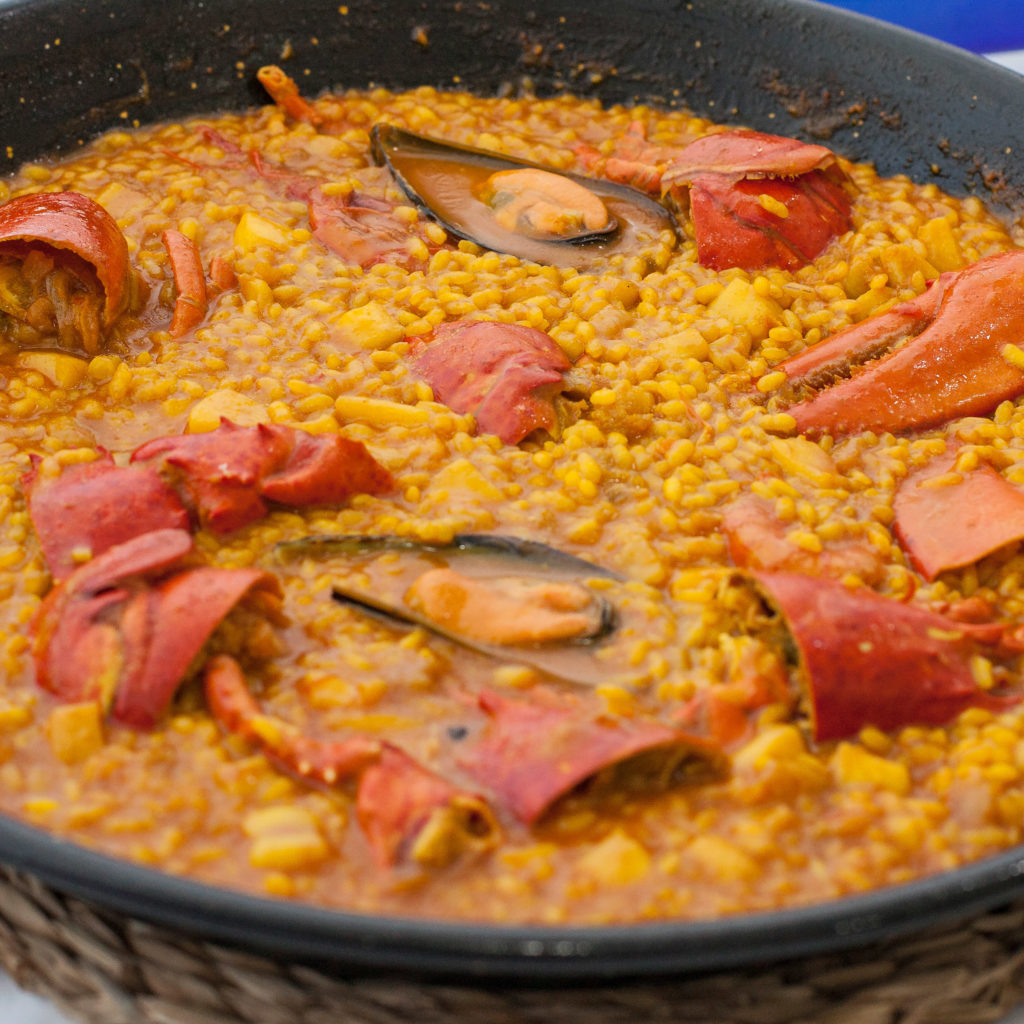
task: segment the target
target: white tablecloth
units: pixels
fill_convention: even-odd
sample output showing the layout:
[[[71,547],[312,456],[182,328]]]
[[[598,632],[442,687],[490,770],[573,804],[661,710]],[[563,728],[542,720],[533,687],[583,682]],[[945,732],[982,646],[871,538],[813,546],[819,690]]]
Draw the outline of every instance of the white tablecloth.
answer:
[[[23,992],[14,985],[10,978],[0,971],[0,1021],[4,1024],[74,1024],[44,1001]],[[1024,49],[1003,54],[991,55],[993,59],[1024,74]],[[1008,1017],[1000,1024],[1024,1024],[1024,1005]]]

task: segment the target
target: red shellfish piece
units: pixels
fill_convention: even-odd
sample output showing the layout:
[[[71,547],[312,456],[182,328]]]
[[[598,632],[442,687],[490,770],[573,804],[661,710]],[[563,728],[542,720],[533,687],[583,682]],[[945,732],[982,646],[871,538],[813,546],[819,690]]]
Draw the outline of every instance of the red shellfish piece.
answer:
[[[838,578],[851,573],[870,585],[884,577],[884,566],[880,554],[871,543],[853,538],[828,544],[821,552],[813,552],[799,546],[787,538],[789,525],[776,517],[772,503],[752,494],[744,494],[724,508],[721,529],[727,540],[731,559],[737,567],[773,571],[799,572]]]
[[[667,189],[678,184],[689,184],[697,175],[714,174],[738,180],[742,178],[793,178],[818,170],[825,170],[837,165],[837,157],[825,146],[805,143],[793,138],[747,130],[733,130],[705,135],[685,147],[671,160],[662,185]]]
[[[88,265],[104,293],[103,326],[108,329],[128,307],[131,291],[131,272],[127,242],[115,220],[95,201],[77,192],[29,194],[17,197],[0,206],[0,254],[24,252],[24,246],[39,244],[71,253]]]
[[[237,735],[260,749],[265,756],[283,770],[310,784],[330,787],[355,777],[382,754],[383,744],[379,739],[358,735],[339,740],[323,740],[302,735],[295,727],[264,713],[248,688],[241,666],[229,655],[218,655],[208,661],[204,669],[204,692],[212,715],[227,732]]]
[[[381,494],[393,488],[393,480],[389,472],[376,461],[363,444],[332,434],[315,436],[299,429],[276,425],[265,429],[289,432],[292,447],[285,461],[263,479],[260,488],[262,496],[273,502],[293,506],[324,505],[340,504],[356,493]]]
[[[208,309],[208,300],[206,282],[198,250],[194,242],[180,231],[166,229],[161,236],[170,260],[176,295],[172,321],[168,329],[171,337],[180,337],[199,325],[205,317]]]
[[[960,416],[985,415],[1001,402],[1024,393],[1024,372],[1003,355],[1007,345],[1017,345],[1024,334],[1024,250],[1013,250],[984,258],[961,272],[943,274],[924,295],[879,317],[845,329],[812,349],[777,365],[794,383],[814,386],[858,358],[875,356],[896,341],[910,337],[903,346],[872,361],[862,369],[789,408],[800,432],[811,434],[848,434],[867,430],[897,432],[940,425]]]
[[[825,387],[851,370],[853,366],[879,357],[898,342],[919,335],[934,319],[946,286],[955,275],[946,274],[932,282],[924,293],[883,313],[846,328],[778,364],[775,369],[784,371],[791,383],[814,388]]]
[[[833,238],[849,229],[849,207],[842,190],[816,171],[795,180],[764,179],[732,181],[723,176],[706,174],[694,178],[690,190],[690,207],[701,265],[714,269],[740,267],[751,270],[771,266],[794,270],[812,262],[826,247]],[[823,201],[820,193],[830,186],[836,191],[835,203]],[[765,197],[775,204],[774,210],[766,207]]]
[[[802,679],[809,699],[815,740],[824,741],[851,736],[869,724],[887,732],[909,725],[943,725],[972,705],[997,710],[1020,701],[1018,696],[995,696],[978,687],[969,664],[984,644],[997,643],[1003,631],[999,624],[971,625],[863,589],[851,590],[836,581],[792,573],[753,573],[754,580],[783,617],[799,653]]]
[[[167,708],[190,665],[218,624],[247,592],[258,586],[277,591],[276,579],[260,570],[235,570],[206,567],[165,575],[192,547],[190,535],[180,530],[157,530],[114,547],[76,571],[47,595],[33,624],[37,683],[64,701],[97,700],[119,720],[138,729],[151,728]]]
[[[257,70],[257,79],[278,107],[291,118],[317,126],[323,123],[324,118],[300,93],[296,82],[279,67],[275,65],[266,65]]]
[[[715,684],[698,691],[673,717],[676,723],[701,736],[706,736],[726,750],[752,737],[759,712],[772,704],[791,708],[793,699],[787,671],[780,657],[769,648],[748,646],[742,649],[725,682]]]
[[[137,729],[152,729],[169,705],[193,661],[219,624],[247,593],[259,586],[277,593],[275,577],[260,570],[202,567],[184,571],[162,581],[136,601],[145,601],[144,618],[146,630],[143,646],[144,656],[136,672],[124,675],[118,686],[112,712],[115,718]],[[129,622],[131,610],[126,610],[122,623]]]
[[[1009,483],[988,464],[983,463],[968,471],[955,473],[956,451],[948,451],[906,477],[893,499],[894,533],[914,567],[930,582],[942,572],[969,565],[1007,545],[1024,539],[1024,493]]]
[[[421,264],[410,253],[409,242],[415,237],[406,226],[393,216],[394,204],[357,192],[344,196],[326,196],[321,186],[315,186],[309,194],[309,217],[313,235],[319,242],[346,261],[366,269],[384,261],[408,269],[414,269]]]
[[[339,504],[355,493],[379,494],[393,487],[392,477],[361,444],[332,434],[316,436],[279,424],[242,427],[224,419],[215,431],[159,438],[143,445],[132,454],[132,463],[154,463],[167,473],[203,526],[218,534],[234,531],[266,516],[268,501],[297,506]]]
[[[33,645],[37,683],[64,701],[96,699],[109,706],[124,659],[118,627],[119,612],[137,589],[145,589],[145,579],[160,575],[192,549],[192,539],[185,530],[169,529],[152,531],[115,546],[80,567],[50,591],[41,604],[32,623]]]
[[[693,142],[672,159],[661,178],[662,193],[687,187],[700,264],[715,269],[738,267],[753,270],[771,265],[794,270],[813,261],[835,237],[851,228],[850,203],[842,184],[846,179],[830,149],[789,138],[748,131],[732,131],[706,136]]]
[[[480,796],[460,789],[420,764],[396,747],[385,745],[378,760],[365,769],[360,778],[356,798],[356,814],[378,866],[389,867],[410,860],[425,866],[444,866],[464,852],[492,846],[498,829],[490,809]]]
[[[532,825],[563,796],[605,772],[615,771],[617,782],[626,782],[627,787],[644,791],[653,776],[661,787],[676,779],[708,780],[723,773],[724,760],[717,744],[656,722],[592,718],[573,705],[510,700],[488,691],[478,698],[481,707],[492,719],[479,744],[459,762],[462,768],[494,792],[519,820]],[[630,779],[631,762],[636,776]]]
[[[584,144],[575,147],[574,151],[587,173],[598,174],[612,181],[631,186],[655,195],[660,194],[662,177],[666,167],[683,151],[683,147],[661,146],[648,141],[644,124],[638,120],[630,123],[625,133],[616,140],[612,153],[605,158],[597,149]]]
[[[358,734],[339,740],[321,740],[303,735],[293,726],[264,713],[248,689],[240,665],[230,656],[220,655],[207,662],[204,674],[205,695],[212,714],[222,727],[258,747],[264,755],[283,770],[309,784],[329,787],[358,778],[355,812],[379,867],[390,867],[409,859],[426,866],[443,866],[463,853],[492,845],[498,825],[481,797],[457,788],[397,748],[378,739]]]
[[[516,444],[536,429],[554,430],[557,422],[553,399],[561,387],[564,373],[572,364],[549,335],[533,328],[490,321],[460,322],[442,324],[416,348],[412,365],[414,372],[430,384],[438,401],[458,412],[474,414],[480,431],[497,435],[506,444]]]
[[[22,479],[30,514],[50,572],[55,581],[65,578],[81,564],[83,556],[94,558],[112,547],[154,530],[171,529],[188,530],[189,516],[174,490],[154,470],[143,467],[119,467],[107,456],[91,463],[68,467],[57,477],[41,477],[37,463]]]

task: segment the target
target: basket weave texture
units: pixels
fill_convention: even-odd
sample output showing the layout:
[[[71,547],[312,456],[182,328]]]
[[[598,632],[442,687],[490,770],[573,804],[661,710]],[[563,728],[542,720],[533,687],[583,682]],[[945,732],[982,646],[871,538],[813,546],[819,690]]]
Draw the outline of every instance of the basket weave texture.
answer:
[[[18,984],[53,1001],[65,1014],[86,1024],[512,1024],[868,1024],[993,1024],[1024,999],[1024,902],[955,926],[945,926],[862,950],[814,957],[764,968],[670,981],[619,982],[599,987],[533,990],[506,985],[486,988],[390,979],[338,978],[299,964],[283,963],[188,938],[55,893],[33,877],[0,866],[0,961]]]

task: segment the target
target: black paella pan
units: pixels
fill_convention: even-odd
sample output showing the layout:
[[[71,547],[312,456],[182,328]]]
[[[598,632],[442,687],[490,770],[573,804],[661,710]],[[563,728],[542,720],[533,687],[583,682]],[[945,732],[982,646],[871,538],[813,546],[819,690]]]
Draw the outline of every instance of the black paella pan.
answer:
[[[345,5],[319,0],[170,0],[0,0],[0,156],[8,172],[26,160],[71,150],[106,129],[218,109],[237,109],[266,101],[254,72],[289,51],[288,69],[310,94],[331,86],[458,85],[487,95],[529,84],[541,95],[570,89],[612,103],[640,101],[689,109],[718,120],[823,142],[851,159],[872,160],[883,174],[905,173],[956,194],[975,193],[1007,217],[1024,217],[1024,80],[980,59],[901,30],[803,0],[553,0],[524,6],[520,0],[351,0]],[[0,860],[61,891],[169,928],[283,958],[308,959],[340,967],[496,979],[570,981],[717,969],[860,945],[989,909],[1024,894],[1024,851],[1011,851],[956,871],[868,895],[807,908],[704,922],[592,928],[503,927],[367,917],[213,889],[93,853],[11,820],[0,818]]]

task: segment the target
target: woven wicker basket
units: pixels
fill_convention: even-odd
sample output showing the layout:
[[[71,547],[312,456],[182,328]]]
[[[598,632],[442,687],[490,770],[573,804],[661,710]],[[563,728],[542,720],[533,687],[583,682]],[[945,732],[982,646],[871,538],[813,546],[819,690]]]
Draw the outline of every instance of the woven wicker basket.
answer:
[[[509,1024],[649,1024],[990,1024],[1024,1000],[1024,902],[979,917],[967,924],[931,929],[913,938],[761,968],[672,981],[650,981],[581,988],[541,989],[444,985],[391,979],[339,978],[299,964],[283,963],[190,939],[59,895],[30,876],[0,867],[0,962],[21,986],[53,1001],[68,1015],[89,1024]]]

